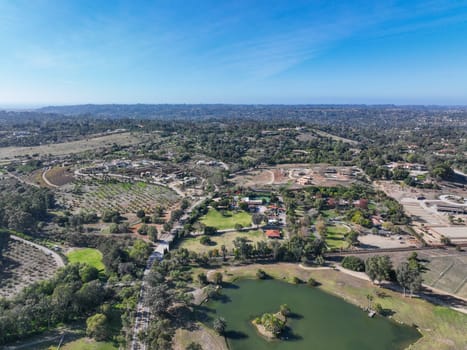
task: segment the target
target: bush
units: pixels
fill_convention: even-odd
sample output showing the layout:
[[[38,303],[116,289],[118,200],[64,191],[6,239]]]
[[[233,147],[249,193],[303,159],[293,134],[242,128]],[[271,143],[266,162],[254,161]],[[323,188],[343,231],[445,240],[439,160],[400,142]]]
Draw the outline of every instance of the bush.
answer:
[[[349,269],[355,271],[361,272],[365,271],[365,265],[363,260],[355,256],[347,256],[343,259],[342,264],[342,266],[347,269]]]
[[[313,278],[309,278],[307,282],[307,286],[308,285],[312,287],[318,286],[320,284]]]
[[[210,238],[206,236],[202,236],[200,240],[200,243],[204,245],[210,245],[212,242]]]
[[[298,284],[302,283],[302,280],[299,278],[295,276],[294,278],[293,276],[293,282],[294,284]]]
[[[262,279],[263,280],[268,278],[268,277],[267,273],[263,270],[262,269],[258,269],[256,273],[256,275],[258,279]]]

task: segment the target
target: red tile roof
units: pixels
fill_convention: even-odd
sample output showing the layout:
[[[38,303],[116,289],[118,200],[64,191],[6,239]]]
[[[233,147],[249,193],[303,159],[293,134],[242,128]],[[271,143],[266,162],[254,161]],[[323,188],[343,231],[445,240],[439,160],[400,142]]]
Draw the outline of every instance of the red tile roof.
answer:
[[[268,238],[281,238],[281,235],[279,230],[266,230],[265,233]]]

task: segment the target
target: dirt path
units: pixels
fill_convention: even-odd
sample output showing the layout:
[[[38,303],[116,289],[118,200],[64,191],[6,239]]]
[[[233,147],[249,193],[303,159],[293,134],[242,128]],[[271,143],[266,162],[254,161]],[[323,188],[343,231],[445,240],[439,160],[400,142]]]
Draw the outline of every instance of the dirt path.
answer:
[[[15,240],[20,241],[26,244],[28,244],[37,248],[44,252],[47,255],[49,255],[53,257],[56,263],[59,268],[65,266],[65,263],[59,254],[43,246],[24,239],[14,235],[10,235],[10,238]]]
[[[52,183],[47,179],[46,174],[50,169],[48,169],[43,172],[42,173],[42,178],[45,183],[49,186],[53,187],[54,188],[58,188],[60,187]]]

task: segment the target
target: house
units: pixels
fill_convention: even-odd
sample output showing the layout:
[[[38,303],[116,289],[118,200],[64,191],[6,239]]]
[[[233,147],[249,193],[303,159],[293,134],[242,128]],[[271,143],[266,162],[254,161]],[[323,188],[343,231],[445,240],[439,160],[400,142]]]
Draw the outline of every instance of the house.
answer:
[[[301,185],[303,186],[312,184],[312,178],[309,176],[304,176],[302,177],[297,179],[297,184]]]
[[[270,229],[265,231],[266,236],[271,239],[280,239],[281,237],[281,235],[280,230],[279,230]]]

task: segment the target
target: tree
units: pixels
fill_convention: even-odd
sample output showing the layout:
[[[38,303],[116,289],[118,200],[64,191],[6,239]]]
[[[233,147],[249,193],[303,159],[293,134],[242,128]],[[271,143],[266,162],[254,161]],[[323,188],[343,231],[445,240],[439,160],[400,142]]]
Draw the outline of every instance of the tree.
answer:
[[[322,216],[319,216],[316,222],[315,226],[317,231],[323,240],[326,238],[327,228],[326,222]]]
[[[226,322],[224,318],[223,317],[219,317],[213,320],[213,328],[218,334],[222,335],[225,333],[226,327]]]
[[[353,230],[347,234],[345,238],[347,243],[351,246],[354,246],[359,244],[358,236],[358,232],[357,232]]]
[[[211,241],[210,237],[206,236],[202,236],[200,239],[200,243],[204,245],[211,245],[212,241]]]
[[[354,271],[358,271],[360,272],[365,271],[365,265],[363,261],[363,260],[358,257],[354,256],[346,256],[342,261],[342,265],[343,267]]]
[[[373,282],[378,281],[380,282],[385,280],[389,280],[392,267],[392,263],[389,256],[374,256],[367,259],[365,263],[365,271],[370,278]]]
[[[151,241],[155,242],[157,240],[158,236],[157,228],[154,226],[148,226],[147,232],[148,236],[149,237]]]
[[[217,271],[214,275],[214,279],[213,280],[216,285],[222,285],[223,281],[223,277],[222,273],[218,272]]]
[[[136,216],[141,219],[141,218],[145,217],[146,214],[144,210],[141,209],[136,212]]]
[[[135,262],[141,266],[144,266],[151,253],[152,250],[150,246],[147,242],[138,239],[134,243],[129,253],[130,258],[134,260]]]
[[[198,343],[194,342],[191,342],[191,343],[187,345],[185,349],[188,350],[203,350],[202,346]]]
[[[107,317],[103,314],[98,313],[86,319],[86,324],[87,328],[86,329],[86,334],[90,337],[94,338],[95,340],[100,341],[107,339],[109,335],[108,322]]]
[[[287,304],[283,304],[281,305],[280,306],[280,310],[279,310],[282,315],[286,317],[290,315],[291,314],[291,310],[290,308]]]
[[[225,245],[221,245],[221,250],[224,262],[226,260],[227,250]]]
[[[217,229],[215,227],[207,226],[205,227],[204,228],[204,235],[215,235],[217,233]]]
[[[5,251],[8,247],[10,236],[9,232],[5,230],[0,230],[0,260],[2,257],[3,251]]]
[[[264,215],[259,213],[254,213],[252,216],[252,223],[258,227],[263,221],[264,219]]]
[[[95,267],[88,264],[81,264],[80,267],[79,274],[83,283],[89,282],[98,278],[99,274],[99,271]]]
[[[371,294],[368,294],[367,293],[366,298],[368,302],[368,310],[371,310],[372,302],[374,298]]]
[[[410,263],[402,262],[398,267],[396,271],[396,277],[399,284],[403,289],[404,297],[406,293],[407,288],[410,292],[412,296],[415,291],[420,291],[422,282],[421,273],[418,267],[410,267]]]
[[[148,231],[148,226],[147,224],[143,224],[138,228],[137,232],[141,235],[147,235]]]
[[[199,273],[197,277],[198,277],[198,280],[201,285],[205,285],[208,284],[208,280],[206,274],[204,273]]]

